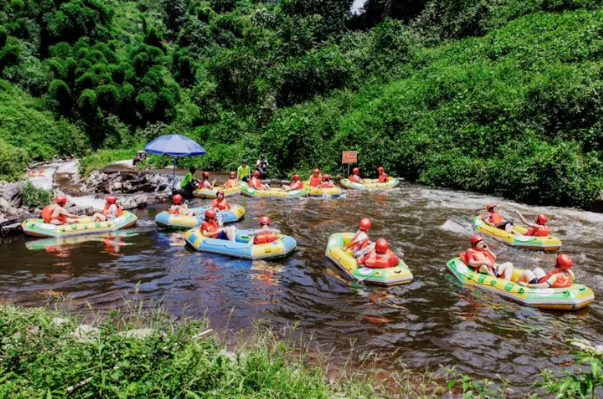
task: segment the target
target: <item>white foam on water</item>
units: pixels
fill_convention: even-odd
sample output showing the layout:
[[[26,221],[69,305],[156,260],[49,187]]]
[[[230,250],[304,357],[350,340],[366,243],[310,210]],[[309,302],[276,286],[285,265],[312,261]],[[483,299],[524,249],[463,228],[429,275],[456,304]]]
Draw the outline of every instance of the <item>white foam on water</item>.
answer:
[[[46,168],[44,174],[44,176],[28,177],[28,180],[36,187],[41,189],[48,190],[52,189],[53,183],[54,173],[56,172],[56,168]]]
[[[471,234],[473,230],[472,229],[470,224],[466,222],[462,223],[456,220],[450,219],[443,224],[438,228],[444,231],[449,231],[454,233],[463,234]]]
[[[74,203],[78,206],[82,206],[85,207],[90,206],[96,209],[103,209],[105,204],[105,200],[92,195],[80,196],[81,197],[67,195],[68,200]]]

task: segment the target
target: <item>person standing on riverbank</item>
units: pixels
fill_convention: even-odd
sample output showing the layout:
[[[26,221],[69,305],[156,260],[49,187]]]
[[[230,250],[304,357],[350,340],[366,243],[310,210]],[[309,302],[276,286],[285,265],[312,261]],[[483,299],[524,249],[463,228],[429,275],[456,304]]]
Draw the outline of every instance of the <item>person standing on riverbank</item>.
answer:
[[[247,159],[242,159],[242,164],[238,167],[237,172],[237,176],[238,180],[242,180],[242,181],[246,182],[250,179],[251,173],[251,169],[248,165],[247,163]]]
[[[199,187],[196,179],[195,176],[196,169],[193,165],[189,169],[189,173],[186,174],[181,183],[181,188],[186,191],[192,195],[193,190],[194,190]]]
[[[256,168],[260,173],[260,178],[263,180],[267,179],[267,174],[268,174],[267,170],[269,166],[269,164],[264,155],[262,155],[264,154],[260,155],[260,159],[256,162]]]

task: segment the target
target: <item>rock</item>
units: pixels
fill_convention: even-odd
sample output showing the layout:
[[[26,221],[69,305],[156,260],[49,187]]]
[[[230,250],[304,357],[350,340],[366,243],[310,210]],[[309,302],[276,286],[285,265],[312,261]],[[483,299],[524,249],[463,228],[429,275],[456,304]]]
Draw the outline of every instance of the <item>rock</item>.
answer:
[[[52,323],[57,326],[59,326],[63,324],[68,322],[68,320],[58,317],[56,317],[52,319]]]
[[[118,335],[126,338],[143,339],[148,337],[154,334],[155,330],[150,328],[145,328],[141,329],[135,329],[120,333]]]
[[[71,335],[75,337],[79,341],[89,341],[98,338],[99,334],[99,329],[85,324],[81,324],[83,325],[78,326],[75,330]]]
[[[110,191],[113,192],[120,192],[122,189],[122,183],[118,182],[114,182],[111,186]]]
[[[146,206],[148,202],[147,196],[143,194],[128,197],[120,198],[119,202],[123,209],[128,210]]]
[[[5,212],[9,210],[11,206],[10,207],[10,203],[7,200],[2,197],[0,197],[0,211],[4,211]]]
[[[3,186],[2,198],[9,202],[11,207],[19,207],[21,204],[21,200],[19,192],[19,185],[15,183],[8,183]]]
[[[69,207],[69,212],[72,213],[79,215],[83,215],[90,216],[94,214],[95,212],[94,208],[91,206],[71,206],[73,207]]]
[[[595,200],[593,204],[590,209],[590,211],[595,212],[603,213],[603,190],[598,197]]]

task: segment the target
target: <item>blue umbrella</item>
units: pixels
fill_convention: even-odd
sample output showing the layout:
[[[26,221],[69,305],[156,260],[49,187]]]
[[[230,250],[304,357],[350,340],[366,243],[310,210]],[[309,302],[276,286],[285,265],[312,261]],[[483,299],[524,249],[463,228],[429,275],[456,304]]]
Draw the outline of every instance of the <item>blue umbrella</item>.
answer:
[[[168,155],[174,157],[173,181],[172,188],[173,190],[175,185],[176,157],[195,156],[205,155],[206,153],[205,149],[193,140],[184,136],[175,134],[173,135],[167,135],[159,137],[149,143],[145,147],[145,151],[153,154],[162,155]]]

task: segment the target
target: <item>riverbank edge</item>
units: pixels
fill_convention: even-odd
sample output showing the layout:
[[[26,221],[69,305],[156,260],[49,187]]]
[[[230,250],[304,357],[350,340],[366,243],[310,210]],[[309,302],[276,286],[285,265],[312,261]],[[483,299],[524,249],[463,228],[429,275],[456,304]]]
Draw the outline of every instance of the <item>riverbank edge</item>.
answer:
[[[131,303],[123,308],[85,316],[75,314],[61,307],[27,308],[6,304],[0,305],[0,397],[20,398],[43,397],[102,397],[106,394],[119,397],[243,398],[316,398],[335,399],[420,398],[453,397],[445,387],[439,385],[432,373],[386,372],[378,368],[369,355],[361,361],[348,359],[334,367],[329,360],[330,355],[311,350],[308,342],[293,338],[293,328],[275,329],[257,324],[251,333],[233,334],[226,331],[217,332],[212,330],[207,319],[176,319],[159,309],[142,311],[141,303]]]

